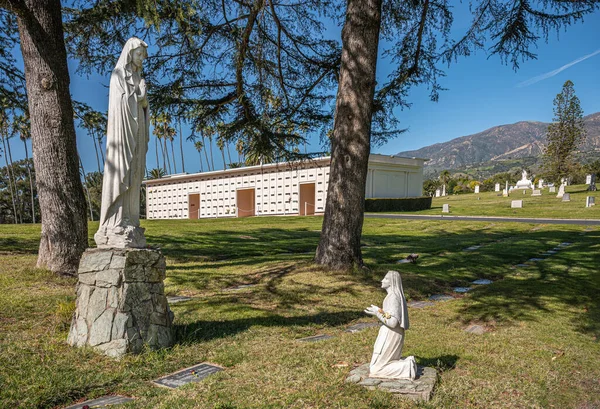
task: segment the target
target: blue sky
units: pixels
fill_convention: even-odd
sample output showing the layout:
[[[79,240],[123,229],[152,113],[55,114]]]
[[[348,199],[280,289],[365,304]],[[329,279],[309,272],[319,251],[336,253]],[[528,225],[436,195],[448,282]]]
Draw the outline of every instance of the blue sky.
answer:
[[[573,26],[557,35],[551,34],[548,43],[540,42],[536,51],[538,59],[524,62],[516,73],[511,66],[502,65],[498,57],[488,57],[484,52],[462,59],[445,69],[446,77],[441,79],[441,85],[449,90],[441,92],[439,101],[435,103],[429,100],[429,91],[424,87],[414,88],[410,94],[411,108],[396,112],[403,128],[408,128],[408,132],[378,148],[373,153],[394,154],[401,151],[418,149],[428,145],[479,132],[497,125],[508,124],[524,120],[551,121],[553,116],[553,100],[567,79],[572,80],[585,115],[600,111],[600,12],[586,18],[584,23]],[[106,111],[108,102],[108,76],[81,77],[76,73],[77,63],[70,60],[72,91],[74,98],[87,103],[97,110]],[[94,150],[91,139],[83,130],[78,130],[78,146],[86,171],[97,170]],[[185,152],[186,172],[199,172],[198,153],[188,141]],[[468,27],[467,15],[457,12],[453,31],[457,36]],[[380,59],[378,67],[379,83],[383,82],[392,68]],[[151,138],[147,159],[147,169],[156,167],[154,144]],[[13,154],[17,159],[25,156],[20,142],[13,141]],[[549,74],[594,52],[598,53],[553,75]],[[317,137],[311,139],[309,150],[320,151]],[[219,151],[214,148],[216,169],[222,169]],[[339,32],[339,27],[331,27],[331,33]],[[547,74],[548,78],[531,83]],[[178,171],[182,171],[177,156]]]

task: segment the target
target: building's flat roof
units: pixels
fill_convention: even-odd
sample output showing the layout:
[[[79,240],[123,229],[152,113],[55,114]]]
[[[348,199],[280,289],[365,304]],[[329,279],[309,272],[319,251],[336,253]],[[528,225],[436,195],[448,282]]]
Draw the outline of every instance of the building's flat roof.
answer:
[[[267,170],[277,168],[295,166],[299,166],[305,163],[328,163],[331,159],[330,155],[306,160],[301,162],[282,162],[234,168],[223,170],[203,172],[193,173],[182,173],[164,176],[157,179],[148,179],[143,181],[144,184],[162,183],[174,180],[181,180],[199,177],[211,177],[219,175],[227,175],[258,170]],[[409,158],[392,155],[370,154],[369,159],[369,163],[395,164],[416,165],[408,161],[423,161],[418,165],[422,166],[427,159],[413,157]]]

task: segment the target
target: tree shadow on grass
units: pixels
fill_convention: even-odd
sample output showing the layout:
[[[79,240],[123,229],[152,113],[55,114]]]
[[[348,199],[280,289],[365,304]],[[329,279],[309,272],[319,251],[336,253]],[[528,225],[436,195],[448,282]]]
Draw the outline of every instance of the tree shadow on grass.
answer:
[[[552,257],[554,262],[542,262],[520,270],[513,270],[513,274],[486,288],[479,288],[470,294],[469,300],[458,314],[462,322],[479,321],[488,322],[493,320],[503,322],[537,320],[540,314],[568,314],[572,316],[571,321],[575,323],[575,330],[600,337],[600,296],[600,273],[598,269],[600,258],[595,248],[596,237],[591,235],[582,241]]]
[[[323,312],[311,315],[290,317],[274,314],[264,317],[243,318],[224,321],[197,321],[191,324],[179,325],[177,324],[173,326],[175,337],[175,344],[184,344],[209,341],[214,339],[218,339],[230,336],[246,331],[253,326],[274,327],[301,327],[313,324],[333,327],[347,324],[355,320],[364,316],[363,310],[348,310],[350,311],[330,312]]]

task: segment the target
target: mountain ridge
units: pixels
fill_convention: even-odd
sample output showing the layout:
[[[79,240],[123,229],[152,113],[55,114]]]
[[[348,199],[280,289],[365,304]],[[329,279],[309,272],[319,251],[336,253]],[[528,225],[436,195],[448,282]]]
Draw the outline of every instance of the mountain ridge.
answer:
[[[534,157],[539,159],[546,145],[546,134],[549,123],[537,121],[519,121],[512,124],[497,125],[480,132],[455,138],[449,141],[432,144],[419,149],[399,152],[395,156],[419,157],[429,159],[425,166],[425,174],[437,173],[442,170],[460,170],[484,163],[517,160]],[[584,117],[584,122],[588,135],[579,150],[589,152],[600,151],[600,111]]]

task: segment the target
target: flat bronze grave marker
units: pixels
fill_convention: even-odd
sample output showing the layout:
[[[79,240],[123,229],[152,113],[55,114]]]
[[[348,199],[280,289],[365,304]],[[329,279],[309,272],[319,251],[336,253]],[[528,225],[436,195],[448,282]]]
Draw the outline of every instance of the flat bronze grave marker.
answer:
[[[325,340],[330,339],[335,337],[329,335],[323,334],[318,334],[320,335],[311,336],[303,338],[298,339],[298,341],[303,342],[316,342]]]
[[[494,282],[488,279],[479,279],[474,281],[473,280],[472,284],[479,285],[488,285],[493,283]]]
[[[169,304],[173,304],[187,301],[192,299],[192,297],[184,296],[169,296],[168,295],[167,300]]]
[[[423,308],[425,307],[434,305],[434,303],[429,301],[415,301],[407,303],[409,304],[407,305],[412,308]]]
[[[428,298],[433,301],[446,301],[454,299],[455,298],[449,295],[437,294],[433,295]]]
[[[65,409],[81,409],[87,406],[90,408],[98,409],[107,408],[113,406],[122,404],[128,402],[135,400],[132,398],[116,395],[110,396],[105,396],[66,407]]]
[[[359,323],[349,326],[346,330],[346,332],[355,333],[363,330],[369,328],[375,327],[379,327],[382,325],[378,322],[371,322],[367,323]]]
[[[221,367],[206,363],[202,363],[176,372],[153,381],[153,383],[159,386],[175,389],[188,383],[197,382],[209,376],[210,375],[223,370]]]

